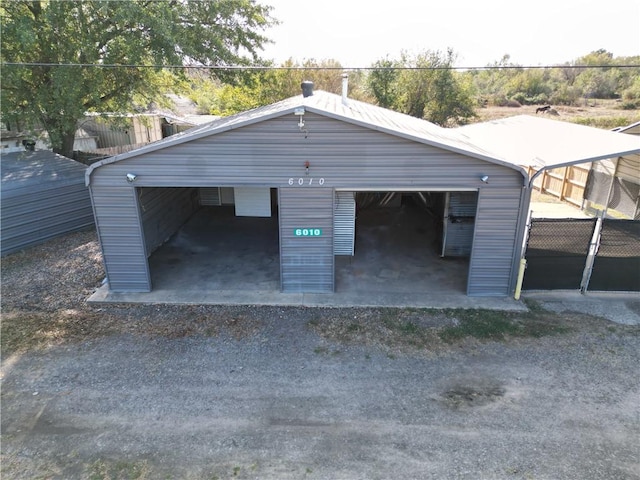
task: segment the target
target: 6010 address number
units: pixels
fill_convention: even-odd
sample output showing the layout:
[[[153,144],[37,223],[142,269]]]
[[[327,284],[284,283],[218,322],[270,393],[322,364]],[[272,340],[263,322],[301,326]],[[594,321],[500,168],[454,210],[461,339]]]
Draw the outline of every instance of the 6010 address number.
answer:
[[[288,185],[292,186],[296,185],[301,186],[306,186],[317,185],[321,186],[325,184],[325,179],[323,178],[316,179],[312,178],[296,178],[298,179],[292,177],[288,179]]]

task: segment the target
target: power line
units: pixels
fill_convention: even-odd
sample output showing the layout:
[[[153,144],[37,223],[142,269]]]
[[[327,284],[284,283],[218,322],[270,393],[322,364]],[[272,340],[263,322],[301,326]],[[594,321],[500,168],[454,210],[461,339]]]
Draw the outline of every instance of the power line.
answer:
[[[377,66],[361,67],[323,66],[280,66],[258,65],[186,65],[134,64],[114,64],[80,63],[14,62],[1,62],[0,67],[67,67],[90,68],[103,68],[107,69],[128,68],[173,69],[250,71],[277,71],[316,70],[354,71],[361,70],[367,71],[394,70],[452,70],[467,71],[500,70],[541,69],[575,69],[640,68],[640,65],[625,64],[621,65],[531,65],[526,66],[514,65],[500,66],[496,65],[486,66],[441,66],[415,67],[397,66],[381,67]]]

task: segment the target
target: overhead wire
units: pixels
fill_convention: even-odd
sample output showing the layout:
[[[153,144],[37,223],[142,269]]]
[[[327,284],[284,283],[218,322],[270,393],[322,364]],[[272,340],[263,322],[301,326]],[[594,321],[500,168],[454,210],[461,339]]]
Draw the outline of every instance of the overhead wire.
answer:
[[[529,69],[577,69],[640,68],[640,65],[627,64],[617,65],[528,65],[499,65],[477,66],[369,66],[365,67],[333,66],[307,66],[239,65],[197,65],[193,64],[185,65],[139,64],[75,63],[34,62],[1,62],[0,67],[12,67],[16,66],[29,67],[70,67],[93,68],[107,68],[111,69],[122,68],[182,69],[205,70],[269,71],[274,70],[333,70],[340,71],[347,70],[351,71],[410,70],[452,70],[467,71]]]

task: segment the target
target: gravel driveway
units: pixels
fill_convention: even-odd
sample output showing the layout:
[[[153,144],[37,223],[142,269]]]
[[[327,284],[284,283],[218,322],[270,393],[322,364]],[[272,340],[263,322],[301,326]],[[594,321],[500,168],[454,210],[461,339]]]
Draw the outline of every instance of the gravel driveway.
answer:
[[[538,338],[508,338],[502,341],[468,339],[432,345],[386,342],[384,338],[335,333],[338,319],[350,318],[346,331],[388,322],[383,313],[359,309],[336,312],[318,309],[262,307],[214,308],[134,307],[116,306],[102,310],[53,296],[56,308],[29,311],[58,320],[81,316],[70,338],[11,353],[3,358],[2,409],[2,478],[7,479],[426,479],[640,479],[640,327],[617,324],[580,314],[566,315],[567,332]],[[35,309],[17,289],[3,285],[3,315]],[[433,312],[408,312],[420,328],[431,329],[435,323],[452,321]],[[2,282],[18,278],[10,267]],[[220,320],[208,324],[203,317]],[[68,250],[77,253],[82,244]]]

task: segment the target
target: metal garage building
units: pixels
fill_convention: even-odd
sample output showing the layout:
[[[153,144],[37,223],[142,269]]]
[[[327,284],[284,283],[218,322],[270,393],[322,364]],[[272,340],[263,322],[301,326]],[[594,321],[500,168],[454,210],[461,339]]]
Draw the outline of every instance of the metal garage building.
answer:
[[[356,195],[365,192],[387,192],[441,195],[446,205],[442,252],[470,253],[466,294],[473,296],[508,296],[514,291],[529,198],[529,179],[524,168],[479,146],[458,129],[445,129],[425,121],[340,96],[318,91],[226,118],[92,165],[86,173],[111,292],[146,292],[152,289],[149,261],[150,255],[185,223],[203,205],[235,204],[235,216],[270,217],[278,211],[280,282],[282,292],[329,293],[335,291],[335,255],[353,255],[356,218]]]
[[[2,256],[45,241],[53,237],[92,226],[94,221],[89,192],[84,183],[85,174],[87,167],[80,163],[49,151],[42,150],[17,152],[2,154],[1,161],[2,178],[1,195],[1,246]]]

